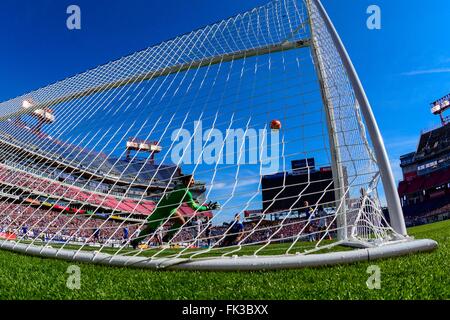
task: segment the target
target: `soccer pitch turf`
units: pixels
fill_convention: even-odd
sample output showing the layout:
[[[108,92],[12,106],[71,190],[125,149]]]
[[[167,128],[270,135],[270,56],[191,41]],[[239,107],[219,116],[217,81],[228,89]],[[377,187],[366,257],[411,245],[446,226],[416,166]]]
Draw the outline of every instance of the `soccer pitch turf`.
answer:
[[[32,257],[0,250],[0,299],[231,299],[450,299],[450,281],[448,275],[450,256],[450,220],[409,229],[409,233],[417,239],[428,238],[436,240],[439,244],[438,249],[431,253],[418,254],[397,258],[339,266],[279,271],[237,272],[217,272],[157,271],[111,267],[77,263],[81,270],[81,290],[69,290],[66,285],[69,274],[65,272],[73,263],[62,261]],[[381,271],[381,290],[368,290],[366,283],[368,278],[367,267],[373,264],[379,266]]]

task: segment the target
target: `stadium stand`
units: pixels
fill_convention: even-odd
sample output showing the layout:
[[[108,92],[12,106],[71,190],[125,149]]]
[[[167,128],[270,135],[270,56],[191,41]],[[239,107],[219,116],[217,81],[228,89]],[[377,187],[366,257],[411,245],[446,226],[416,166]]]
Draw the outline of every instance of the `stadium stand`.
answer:
[[[86,148],[70,144],[50,136],[19,119],[0,122],[0,197],[5,201],[0,208],[0,234],[2,238],[24,236],[28,239],[42,239],[42,241],[88,243],[109,241],[108,245],[119,245],[123,242],[121,228],[127,228],[131,237],[136,235],[138,225],[155,210],[162,190],[170,190],[174,187],[172,180],[182,173],[178,166],[159,164],[136,157],[119,158]],[[188,218],[199,214],[183,203],[179,210]],[[198,182],[192,191],[198,198],[206,190],[204,184]],[[192,239],[192,235],[184,229],[179,238],[181,242]],[[201,216],[211,216],[211,212],[203,212]],[[94,236],[96,229],[98,234]]]
[[[115,210],[126,213],[131,213],[145,215],[150,215],[156,204],[154,201],[144,200],[138,201],[134,199],[119,199],[109,195],[102,194],[60,183],[48,179],[42,178],[23,172],[17,170],[13,170],[0,164],[0,184],[5,185],[20,187],[30,193],[38,195],[46,195],[51,198],[62,199],[67,201],[79,203],[81,205],[86,202],[89,206],[95,205],[110,210]],[[191,216],[196,213],[191,208],[184,204],[181,209],[186,216]]]
[[[100,239],[104,240],[112,237],[112,243],[117,243],[122,240],[122,234],[116,233],[117,223],[112,221],[106,221],[98,219],[86,219],[87,216],[62,215],[52,211],[33,208],[11,203],[7,204],[3,203],[0,206],[1,213],[0,218],[1,224],[0,229],[4,232],[14,233],[20,235],[26,234],[27,238],[31,239],[40,238],[44,240],[48,240],[52,239],[56,242],[60,241],[83,242],[96,242],[93,237],[94,230],[100,229]],[[136,226],[129,224],[130,234],[136,231]],[[79,226],[85,223],[85,227],[80,230]],[[3,213],[8,211],[8,215]]]
[[[439,127],[421,134],[416,151],[401,156],[400,158],[403,175],[403,180],[399,182],[398,188],[398,192],[401,199],[406,224],[410,226],[432,222],[448,218],[450,210],[450,123],[444,123]]]

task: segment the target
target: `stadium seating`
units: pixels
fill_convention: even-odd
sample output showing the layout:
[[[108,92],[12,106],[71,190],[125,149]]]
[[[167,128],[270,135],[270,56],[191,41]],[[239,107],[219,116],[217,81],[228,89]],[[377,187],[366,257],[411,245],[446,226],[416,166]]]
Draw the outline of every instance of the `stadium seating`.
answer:
[[[118,199],[112,196],[90,192],[87,190],[83,190],[77,187],[59,183],[53,180],[47,180],[21,171],[9,169],[9,168],[0,164],[0,183],[6,183],[10,185],[24,188],[31,193],[47,195],[51,198],[64,200],[74,204],[79,203],[87,203],[92,206],[93,205],[110,210],[115,210],[126,213],[130,213],[144,215],[150,215],[154,210],[156,203],[150,200]],[[189,217],[198,214],[184,203],[180,209],[184,215]],[[201,214],[210,216],[213,215],[209,212]]]
[[[32,208],[24,205],[9,203],[0,203],[0,230],[26,236],[29,238],[37,238],[44,234],[46,239],[61,240],[68,240],[80,242],[90,241],[94,243],[93,234],[94,230],[99,229],[101,239],[105,240],[111,237],[114,240],[122,240],[122,229],[118,228],[119,224],[118,222],[89,218],[89,216],[78,216],[61,214],[53,211]],[[129,229],[130,235],[135,233],[137,229],[137,225],[126,225]],[[26,228],[27,235],[23,234]]]
[[[442,170],[434,172],[430,174],[421,176],[417,176],[416,178],[411,181],[401,181],[399,184],[399,195],[401,196],[418,192],[425,190],[448,183],[450,180],[450,169]]]
[[[46,180],[33,175],[16,170],[9,169],[9,168],[0,164],[0,182],[24,188],[33,193],[40,193],[45,195],[49,195],[54,198],[60,198],[72,202],[84,202],[106,208],[126,212],[147,215],[151,214],[151,211],[155,206],[154,202],[146,200],[139,201],[132,199],[121,200],[114,197],[90,192],[73,186],[62,184],[52,180]]]
[[[128,160],[109,157],[105,154],[86,148],[82,148],[51,137],[43,133],[34,131],[20,122],[7,121],[0,123],[0,134],[7,131],[9,139],[5,139],[22,150],[32,152],[37,150],[46,155],[46,158],[57,161],[63,161],[65,164],[97,174],[102,177],[106,174],[113,176],[120,177],[124,181],[146,184],[151,180],[155,185],[166,186],[171,177],[175,176],[179,170],[178,166],[158,164],[154,164],[146,159],[134,159],[132,163]],[[32,163],[27,166],[33,167]]]
[[[421,157],[428,156],[441,151],[450,147],[450,126],[448,125],[430,131],[422,134],[420,139],[419,144],[417,149],[416,158]]]

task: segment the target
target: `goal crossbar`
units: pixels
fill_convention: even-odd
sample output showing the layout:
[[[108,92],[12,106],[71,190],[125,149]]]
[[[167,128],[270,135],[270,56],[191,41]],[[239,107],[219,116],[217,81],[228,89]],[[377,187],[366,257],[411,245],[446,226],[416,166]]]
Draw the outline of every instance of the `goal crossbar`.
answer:
[[[30,114],[36,110],[48,108],[59,104],[86,97],[106,91],[154,79],[189,70],[193,70],[217,64],[240,60],[241,59],[254,57],[308,47],[310,44],[310,39],[304,39],[295,41],[286,41],[281,43],[224,54],[206,58],[195,61],[167,67],[157,70],[134,76],[98,86],[86,89],[82,91],[63,96],[47,102],[37,104],[27,109],[22,109],[18,111],[4,116],[0,116],[0,121],[2,121],[25,114]]]

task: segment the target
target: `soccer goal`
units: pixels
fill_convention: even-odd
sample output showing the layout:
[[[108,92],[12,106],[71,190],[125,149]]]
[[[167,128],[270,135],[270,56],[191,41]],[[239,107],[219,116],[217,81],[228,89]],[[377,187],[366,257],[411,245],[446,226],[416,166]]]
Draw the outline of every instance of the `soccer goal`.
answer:
[[[0,104],[0,248],[39,256],[110,265],[168,269],[212,270],[247,270],[293,268],[356,262],[433,250],[437,245],[433,240],[415,240],[408,236],[394,179],[383,141],[368,100],[347,52],[322,4],[317,0],[274,0],[263,6],[181,36]]]

